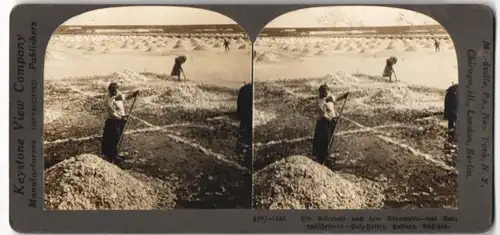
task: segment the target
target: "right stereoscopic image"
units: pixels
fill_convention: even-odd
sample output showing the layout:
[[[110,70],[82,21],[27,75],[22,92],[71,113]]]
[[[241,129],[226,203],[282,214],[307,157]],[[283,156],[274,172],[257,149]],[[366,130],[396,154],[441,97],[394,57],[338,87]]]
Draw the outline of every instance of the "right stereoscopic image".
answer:
[[[329,209],[458,208],[457,181],[457,146],[456,142],[458,75],[456,54],[452,38],[439,23],[426,15],[404,9],[370,6],[311,7],[287,13],[271,21],[263,30],[254,44],[254,89],[253,136],[254,147],[253,164],[253,209]]]

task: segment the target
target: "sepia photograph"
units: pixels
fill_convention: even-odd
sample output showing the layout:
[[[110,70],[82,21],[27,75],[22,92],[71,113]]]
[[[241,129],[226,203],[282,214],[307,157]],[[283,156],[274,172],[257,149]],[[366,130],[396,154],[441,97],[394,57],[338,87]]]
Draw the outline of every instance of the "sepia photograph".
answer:
[[[148,6],[105,8],[87,12],[69,19],[57,28],[49,41],[44,62],[44,206],[45,210],[159,210],[182,209],[250,209],[252,184],[251,126],[252,110],[252,45],[244,31],[231,19],[216,12],[186,7]]]
[[[441,208],[454,209],[458,208],[457,183],[457,145],[456,138],[458,77],[456,53],[453,42],[445,29],[430,17],[420,13],[396,8],[369,6],[336,6],[307,8],[283,14],[266,25],[254,44],[253,175],[253,208],[277,210],[298,209],[390,209]]]

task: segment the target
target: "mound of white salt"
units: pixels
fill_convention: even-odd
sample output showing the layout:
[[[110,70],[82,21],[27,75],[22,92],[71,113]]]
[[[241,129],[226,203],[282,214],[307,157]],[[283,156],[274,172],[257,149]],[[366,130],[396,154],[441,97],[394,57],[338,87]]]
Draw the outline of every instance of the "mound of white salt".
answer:
[[[307,157],[303,156],[291,156],[274,163],[259,171],[253,175],[254,197],[254,201],[256,208],[261,209],[358,209],[381,208],[383,205],[384,196],[382,192],[382,187],[370,181],[349,174],[333,172],[328,168],[313,161]]]
[[[255,60],[256,60],[257,63],[274,63],[279,61],[279,58],[277,54],[270,52],[264,52],[262,53],[257,55]]]
[[[101,54],[105,54],[109,52],[111,50],[108,48],[104,48],[101,50]]]
[[[173,49],[180,50],[185,50],[185,46],[182,44],[176,44],[173,48]]]
[[[324,52],[326,51],[320,50],[316,52],[315,55],[320,56],[327,54]]]
[[[63,161],[46,170],[45,171],[45,185],[44,192],[46,208],[50,209],[65,210],[150,210],[155,208],[157,201],[154,191],[150,186],[138,180],[114,165],[109,163],[97,156],[88,154],[84,154]]]
[[[157,51],[157,48],[156,48],[152,46],[148,47],[145,49],[145,52],[152,52]]]
[[[207,107],[214,107],[214,101],[219,101],[225,98],[218,94],[208,92],[202,89],[196,84],[187,83],[183,83],[170,87],[166,88],[162,93],[155,98],[154,102],[167,105],[189,107],[193,107],[193,106],[206,108]]]
[[[256,127],[264,125],[269,122],[275,119],[276,118],[276,114],[271,112],[262,111],[257,109],[254,109],[253,112],[253,126]]]
[[[340,43],[337,45],[336,46],[334,49],[335,50],[343,50],[344,49],[344,45]]]
[[[408,46],[405,50],[407,52],[416,52],[417,50],[418,49],[414,46],[410,46],[412,45]]]
[[[305,83],[306,86],[313,90],[317,90],[321,85],[326,84],[330,87],[335,87],[339,85],[352,85],[359,84],[361,80],[358,78],[348,73],[342,71],[338,71],[334,74],[329,74],[324,77],[320,78],[310,79]]]
[[[407,86],[403,85],[392,85],[394,86],[387,87],[380,89],[376,89],[370,92],[371,94],[364,102],[370,105],[410,105],[411,103],[418,102],[421,98],[411,91]]]
[[[245,40],[241,39],[243,38],[238,38],[236,41],[236,43],[241,44],[246,44]]]
[[[369,49],[367,48],[363,48],[357,53],[364,54],[368,54],[373,52]]]
[[[127,82],[140,81],[145,81],[149,79],[143,75],[140,74],[129,69],[127,69],[122,72],[116,72],[111,75],[111,81],[119,83]]]
[[[209,49],[207,46],[203,45],[199,45],[195,47],[192,49],[195,51],[205,51]]]

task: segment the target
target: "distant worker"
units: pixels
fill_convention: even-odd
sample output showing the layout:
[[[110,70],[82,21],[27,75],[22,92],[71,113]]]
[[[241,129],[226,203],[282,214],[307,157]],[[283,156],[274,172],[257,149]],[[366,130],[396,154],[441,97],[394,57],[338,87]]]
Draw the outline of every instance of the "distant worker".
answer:
[[[187,61],[187,57],[185,56],[177,56],[174,61],[174,65],[171,72],[171,76],[175,76],[177,77],[180,82],[181,80],[181,72],[184,77],[185,81],[186,79],[186,77],[183,70],[182,65]]]
[[[440,43],[437,39],[434,40],[435,42],[434,41],[435,51],[438,52],[440,51]]]
[[[226,39],[224,39],[224,44],[223,42],[225,49],[225,51],[229,51],[231,49],[229,48],[230,42]]]
[[[329,94],[329,87],[325,84],[319,87],[318,112],[313,141],[313,147],[312,154],[316,159],[317,163],[324,164],[329,156],[329,144],[334,138],[333,134],[338,121],[338,114],[335,109],[335,102],[346,99],[349,93],[348,92],[342,95],[336,99],[333,95]]]
[[[386,65],[383,72],[383,77],[389,77],[389,81],[392,82],[392,76],[393,74],[395,75],[395,79],[397,82],[397,77],[395,74],[393,67],[397,62],[397,58],[395,57],[391,57],[386,60]]]
[[[131,94],[127,95],[122,94],[119,90],[119,86],[115,83],[111,83],[108,87],[108,95],[106,101],[106,106],[108,114],[105,124],[102,139],[101,148],[101,152],[106,158],[109,162],[114,163],[120,163],[123,159],[119,156],[118,149],[118,144],[123,133],[123,130],[128,117],[125,112],[124,104],[124,100],[128,100],[137,96],[139,92],[137,91]]]
[[[252,142],[252,123],[253,101],[252,97],[253,93],[252,83],[248,83],[241,87],[238,92],[237,103],[237,108],[236,113],[237,117],[240,122],[238,135],[237,146],[237,152],[244,153],[246,157],[245,156],[245,161],[247,166],[251,166],[252,159],[250,149]]]
[[[448,141],[450,144],[454,144],[456,140],[456,124],[457,120],[458,90],[458,84],[454,84],[451,86],[446,90],[444,106],[444,119],[449,121],[448,122]]]

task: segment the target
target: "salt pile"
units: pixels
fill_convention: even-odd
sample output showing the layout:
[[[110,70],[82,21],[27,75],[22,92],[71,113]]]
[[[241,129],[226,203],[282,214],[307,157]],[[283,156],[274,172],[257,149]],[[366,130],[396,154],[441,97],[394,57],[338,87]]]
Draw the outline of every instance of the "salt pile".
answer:
[[[265,52],[256,56],[256,62],[259,63],[274,63],[279,61],[278,55],[274,54],[276,53],[269,52]]]
[[[208,50],[208,47],[204,45],[199,45],[195,47],[192,49],[195,51],[204,51]]]
[[[111,75],[111,80],[115,82],[124,83],[122,82],[140,81],[144,81],[148,80],[148,78],[136,72],[127,69],[122,72],[116,72]]]
[[[246,44],[245,40],[241,39],[243,38],[238,38],[237,41],[238,44]]]
[[[177,40],[176,43],[173,48],[176,49],[183,49],[185,48],[184,45],[183,41],[179,40]]]
[[[340,42],[334,49],[335,50],[342,50],[344,47]]]
[[[361,54],[365,54],[372,53],[371,50],[368,49],[368,48],[364,48],[360,50],[359,53]]]
[[[337,71],[333,76],[331,75],[326,76],[327,84],[331,85],[340,84],[354,84],[359,83],[359,79],[356,77],[355,77],[348,73],[341,71]]]
[[[191,105],[195,105],[198,107],[214,107],[213,101],[220,100],[224,98],[219,95],[214,94],[206,91],[202,89],[196,84],[182,83],[184,84],[178,84],[174,86],[164,89],[166,90],[156,97],[155,102],[168,105],[190,107]]]
[[[405,51],[408,52],[413,52],[417,51],[417,48],[413,46],[408,46]]]
[[[366,99],[365,103],[372,105],[409,105],[415,102],[423,100],[413,92],[405,85],[392,85],[394,86],[373,90],[372,95]]]
[[[154,195],[154,190],[149,186],[133,177],[116,166],[94,155],[84,154],[63,161],[46,170],[45,171],[45,186],[44,191],[45,201],[45,205],[48,209],[69,210],[150,210],[155,208],[157,199]]]
[[[174,49],[181,50],[185,50],[185,46],[182,44],[177,44],[172,48]]]
[[[381,187],[370,181],[359,178],[353,175],[333,172],[328,168],[315,162],[304,156],[291,156],[272,164],[254,174],[253,178],[254,192],[254,201],[256,208],[261,209],[355,209],[382,208],[384,197]]]
[[[323,50],[319,50],[319,51],[315,53],[315,55],[320,56],[325,55],[325,52]]]
[[[260,110],[254,109],[253,112],[253,126],[256,127],[264,125],[269,122],[275,119],[276,118],[276,114],[269,112],[262,111]]]

